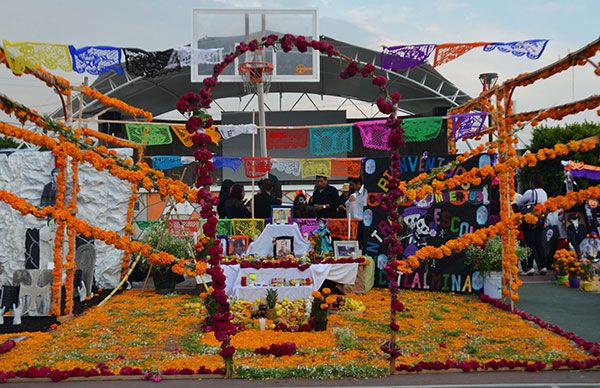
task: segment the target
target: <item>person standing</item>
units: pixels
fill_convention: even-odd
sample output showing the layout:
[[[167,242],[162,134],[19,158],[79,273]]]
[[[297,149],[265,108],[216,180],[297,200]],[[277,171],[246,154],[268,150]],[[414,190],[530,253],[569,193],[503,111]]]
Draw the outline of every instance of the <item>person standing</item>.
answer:
[[[337,189],[328,184],[328,178],[324,176],[317,176],[316,179],[315,191],[309,201],[309,205],[314,206],[317,213],[318,218],[335,218],[338,206],[339,206],[339,198]]]
[[[533,262],[535,261],[538,268],[539,274],[543,275],[547,272],[546,263],[545,241],[543,221],[539,220],[538,223],[533,225],[525,223],[523,229],[525,243],[530,250],[530,254],[526,262],[523,266],[521,276],[530,276],[534,274]],[[517,206],[523,211],[536,205],[545,203],[547,200],[547,194],[543,188],[543,180],[540,174],[533,174],[530,180],[530,189],[525,192],[517,202]]]
[[[225,207],[226,202],[229,198],[231,187],[235,184],[231,179],[226,179],[221,183],[221,188],[219,194],[219,201],[217,207],[217,211],[219,218],[226,218]]]
[[[244,187],[239,184],[234,184],[231,188],[229,197],[225,203],[225,213],[226,217],[230,219],[237,218],[250,218],[251,216],[250,212],[244,204]]]
[[[271,206],[278,204],[277,200],[273,197],[272,193],[273,189],[273,184],[270,179],[266,179],[260,182],[260,192],[254,196],[254,218],[260,218],[265,219],[271,217]]]

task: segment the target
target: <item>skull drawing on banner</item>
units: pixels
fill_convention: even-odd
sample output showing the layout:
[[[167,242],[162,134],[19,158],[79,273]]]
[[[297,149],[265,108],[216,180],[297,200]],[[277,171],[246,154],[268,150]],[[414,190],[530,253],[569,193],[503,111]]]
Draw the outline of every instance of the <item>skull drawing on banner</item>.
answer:
[[[406,208],[402,214],[402,218],[407,227],[401,237],[404,247],[404,258],[412,255],[421,247],[428,245],[428,239],[437,236],[437,231],[435,223],[427,217],[428,210],[414,206]]]

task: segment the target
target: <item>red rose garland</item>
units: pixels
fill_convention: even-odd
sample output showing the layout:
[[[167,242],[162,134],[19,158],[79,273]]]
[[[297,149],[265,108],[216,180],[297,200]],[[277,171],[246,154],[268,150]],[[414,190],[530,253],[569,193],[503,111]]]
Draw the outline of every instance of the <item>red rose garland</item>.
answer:
[[[396,203],[402,194],[398,188],[400,181],[399,148],[404,142],[404,132],[401,126],[401,119],[396,118],[397,106],[401,96],[397,93],[389,94],[386,87],[387,78],[374,75],[375,66],[368,64],[361,67],[358,62],[342,54],[326,41],[308,40],[303,36],[285,34],[281,38],[276,35],[271,35],[248,42],[241,42],[236,46],[235,51],[226,55],[221,63],[214,66],[212,76],[205,78],[199,93],[185,93],[176,104],[177,109],[188,118],[186,129],[193,135],[192,140],[198,147],[193,156],[198,161],[196,185],[199,189],[197,198],[201,208],[201,216],[207,220],[203,227],[204,235],[210,238],[212,243],[209,249],[207,258],[198,257],[197,260],[207,260],[211,267],[206,271],[213,279],[212,295],[217,303],[217,311],[212,317],[214,335],[221,343],[221,355],[225,362],[225,375],[230,378],[233,374],[233,356],[236,350],[231,344],[231,338],[236,332],[236,327],[230,322],[233,318],[225,291],[225,276],[221,267],[222,253],[221,245],[215,242],[217,219],[214,209],[219,199],[211,195],[208,188],[213,182],[211,175],[214,171],[214,165],[210,160],[213,155],[206,147],[211,142],[211,138],[199,129],[213,126],[213,119],[203,111],[211,106],[212,98],[212,88],[218,85],[218,76],[238,57],[249,51],[253,52],[280,43],[283,52],[289,52],[295,48],[300,52],[306,52],[309,48],[339,59],[347,66],[339,73],[341,79],[347,79],[359,74],[364,78],[371,77],[373,84],[381,89],[384,95],[377,99],[377,106],[382,113],[389,115],[388,124],[392,129],[389,140],[392,151],[392,160],[390,190],[383,198],[384,205],[390,214],[389,218],[393,232],[388,240],[390,263],[387,270],[392,296],[390,325],[393,331],[390,343],[382,347],[390,356],[392,366],[399,353],[395,348],[395,333],[398,329],[395,319],[395,312],[403,309],[402,303],[397,300],[397,282],[398,274],[393,263],[403,250],[397,237],[401,225]]]

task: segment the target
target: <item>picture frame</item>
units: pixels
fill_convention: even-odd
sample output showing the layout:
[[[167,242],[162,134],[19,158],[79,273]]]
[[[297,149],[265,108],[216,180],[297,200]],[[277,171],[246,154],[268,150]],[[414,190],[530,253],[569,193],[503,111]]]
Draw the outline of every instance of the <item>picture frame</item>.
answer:
[[[354,253],[357,257],[359,254],[359,246],[358,241],[354,240],[345,240],[341,241],[334,241],[334,256],[336,259],[339,258],[353,257]]]
[[[276,258],[281,258],[285,257],[290,254],[294,254],[294,236],[281,236],[277,237],[273,240],[273,256]]]
[[[236,256],[241,257],[245,255],[247,251],[249,243],[249,236],[237,235],[228,237],[228,254],[231,256]]]
[[[229,240],[228,236],[224,235],[219,235],[215,237],[219,240],[219,242],[222,248],[223,254],[228,254],[228,250]]]
[[[288,205],[272,205],[271,208],[271,224],[293,224],[293,207]]]

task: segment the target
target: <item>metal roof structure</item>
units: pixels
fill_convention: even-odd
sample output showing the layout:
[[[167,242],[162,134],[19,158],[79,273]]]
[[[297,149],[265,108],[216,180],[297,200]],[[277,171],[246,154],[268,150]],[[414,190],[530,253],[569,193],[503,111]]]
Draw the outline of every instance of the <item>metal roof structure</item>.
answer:
[[[431,115],[432,108],[457,106],[466,102],[470,97],[434,69],[428,63],[401,71],[382,70],[379,66],[381,53],[323,36],[323,37],[343,53],[363,64],[372,62],[377,68],[376,73],[385,75],[389,79],[388,88],[391,93],[398,92],[403,96],[398,107],[408,115]],[[155,116],[172,111],[180,95],[199,88],[199,84],[190,82],[190,68],[186,67],[154,78],[132,77],[125,72],[124,76],[112,72],[104,74],[97,78],[91,87],[111,97],[117,98],[129,104],[151,112]],[[347,80],[340,79],[339,74],[341,70],[339,60],[320,54],[320,82],[275,82],[271,84],[270,94],[281,93],[301,93],[301,97],[310,94],[334,96],[345,98],[351,101],[355,100],[374,103],[379,95],[379,90],[371,84],[369,79],[364,78],[359,75]],[[218,99],[230,97],[239,97],[245,95],[242,83],[222,83],[213,89],[213,97],[218,108]],[[83,118],[96,117],[110,110],[98,102],[84,99],[83,110]],[[79,103],[76,96],[73,103],[74,117],[78,116]],[[61,116],[63,111],[56,111],[53,116]],[[318,104],[312,103],[318,111]]]

